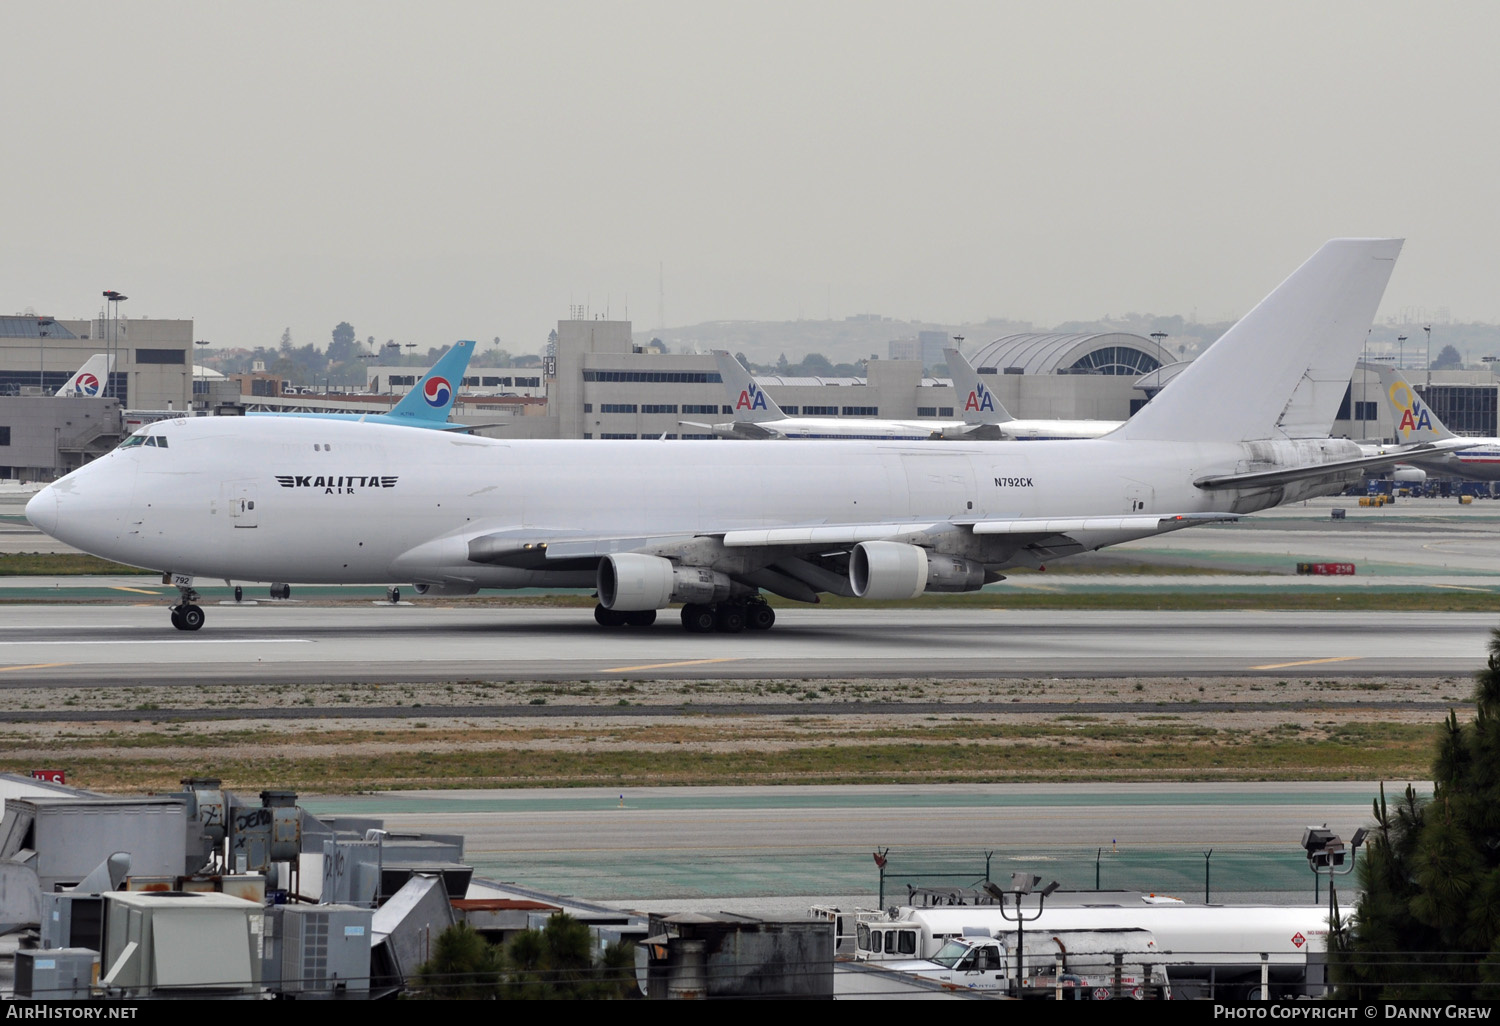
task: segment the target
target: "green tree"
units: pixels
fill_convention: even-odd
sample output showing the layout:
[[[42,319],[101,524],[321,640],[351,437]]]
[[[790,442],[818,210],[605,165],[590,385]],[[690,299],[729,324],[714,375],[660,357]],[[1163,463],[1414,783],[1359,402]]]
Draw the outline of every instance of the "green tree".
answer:
[[[327,357],[330,363],[337,364],[346,363],[357,358],[357,346],[355,330],[347,321],[339,323],[332,331],[330,344],[327,351]]]
[[[419,997],[430,999],[467,1000],[494,998],[500,993],[502,962],[501,953],[467,923],[457,923],[438,936],[431,959],[416,969],[414,981]]]
[[[1452,344],[1443,346],[1438,355],[1432,362],[1431,369],[1439,370],[1448,369],[1460,369],[1463,365],[1462,355]]]
[[[1363,891],[1350,921],[1335,920],[1330,939],[1332,977],[1344,998],[1361,1001],[1381,999],[1438,1000],[1455,998],[1493,1000],[1500,997],[1500,630],[1492,631],[1488,666],[1476,675],[1475,720],[1463,725],[1451,710],[1440,736],[1433,766],[1434,794],[1425,803],[1410,786],[1393,806],[1387,803],[1384,788],[1374,806],[1375,826],[1358,869]]]
[[[592,934],[586,924],[562,912],[551,916],[541,931],[529,930],[512,937],[505,951],[506,983],[499,995],[504,998],[524,1000],[582,999],[616,999],[638,994],[634,980],[634,949],[629,943],[608,945],[598,961],[594,959]]]

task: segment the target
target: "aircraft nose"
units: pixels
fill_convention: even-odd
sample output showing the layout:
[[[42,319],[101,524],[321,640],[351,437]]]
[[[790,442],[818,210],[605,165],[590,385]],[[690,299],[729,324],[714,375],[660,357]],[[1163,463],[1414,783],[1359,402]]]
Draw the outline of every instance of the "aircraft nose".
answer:
[[[49,484],[29,500],[25,508],[26,517],[33,526],[49,535],[54,535],[58,520],[58,501],[56,489]]]

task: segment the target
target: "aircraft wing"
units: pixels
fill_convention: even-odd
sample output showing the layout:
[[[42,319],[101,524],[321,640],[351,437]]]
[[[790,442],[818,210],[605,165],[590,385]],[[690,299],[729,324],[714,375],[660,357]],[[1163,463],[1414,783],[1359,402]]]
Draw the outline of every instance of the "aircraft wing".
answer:
[[[1452,438],[1433,442],[1425,442],[1403,447],[1393,447],[1377,454],[1351,459],[1291,468],[1210,476],[1193,481],[1198,488],[1216,489],[1272,486],[1296,481],[1336,476],[1345,472],[1377,469],[1401,463],[1416,457],[1425,457],[1470,448],[1482,440],[1460,438]]]
[[[607,555],[642,552],[721,570],[747,583],[796,600],[815,602],[819,591],[850,595],[847,574],[848,552],[859,543],[878,541],[916,544],[968,533],[982,544],[986,538],[997,557],[990,565],[1039,566],[1049,560],[1123,541],[1154,536],[1191,526],[1240,520],[1237,514],[1221,512],[1177,514],[1141,514],[1089,517],[1007,517],[830,524],[814,523],[763,528],[616,536],[591,535],[568,529],[527,528],[489,532],[459,539],[468,562],[521,569],[590,571]],[[988,570],[988,580],[999,580],[999,575]]]

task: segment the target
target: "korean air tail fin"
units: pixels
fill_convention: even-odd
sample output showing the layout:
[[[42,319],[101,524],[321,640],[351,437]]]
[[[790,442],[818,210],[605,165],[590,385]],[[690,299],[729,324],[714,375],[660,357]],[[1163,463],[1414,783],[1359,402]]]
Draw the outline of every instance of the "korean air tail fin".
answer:
[[[464,375],[475,348],[475,342],[471,340],[457,341],[391,410],[387,416],[391,418],[430,424],[447,422]]]
[[[97,354],[90,357],[76,373],[54,394],[59,397],[70,396],[96,397],[105,394],[109,375],[113,362],[113,357],[107,354]]]
[[[962,420],[967,425],[998,425],[1014,420],[972,365],[955,348],[944,349],[947,366],[962,407]]]
[[[1456,437],[1436,416],[1397,369],[1386,365],[1361,362],[1360,367],[1375,373],[1380,383],[1380,389],[1390,411],[1398,443],[1428,442]]]
[[[1237,442],[1267,439],[1327,437],[1403,242],[1398,239],[1338,239],[1328,242],[1179,375],[1170,389],[1163,390],[1110,437],[1116,438]]]
[[[745,423],[761,423],[785,419],[786,415],[775,401],[756,383],[748,370],[728,351],[714,350],[725,389],[730,398],[735,421]]]

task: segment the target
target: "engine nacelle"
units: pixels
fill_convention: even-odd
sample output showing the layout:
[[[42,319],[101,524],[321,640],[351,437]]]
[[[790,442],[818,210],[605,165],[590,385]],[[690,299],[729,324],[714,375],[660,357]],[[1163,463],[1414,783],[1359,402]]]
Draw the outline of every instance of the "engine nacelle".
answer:
[[[965,558],[928,552],[928,564],[926,590],[930,592],[966,592],[978,590],[986,584],[986,571],[982,564]]]
[[[901,543],[877,541],[859,543],[852,549],[849,565],[849,578],[851,589],[856,597],[874,599],[906,599],[918,596],[927,588],[929,562],[926,550],[920,547]]]
[[[985,584],[986,573],[982,564],[959,557],[931,553],[922,547],[894,542],[865,542],[854,546],[849,563],[849,579],[852,591],[857,597],[875,599],[904,599],[919,596],[925,591],[962,592],[977,590]]]
[[[1427,480],[1427,474],[1424,469],[1404,464],[1397,464],[1392,470],[1392,480],[1398,483],[1407,484],[1422,484]]]
[[[451,581],[438,584],[417,582],[412,585],[418,595],[440,597],[452,597],[473,595],[479,590],[477,584],[472,582],[455,582]]]
[[[597,588],[600,604],[610,610],[637,611],[660,609],[674,602],[712,604],[730,598],[732,583],[726,574],[701,567],[679,567],[662,557],[631,553],[607,555],[598,565]]]

